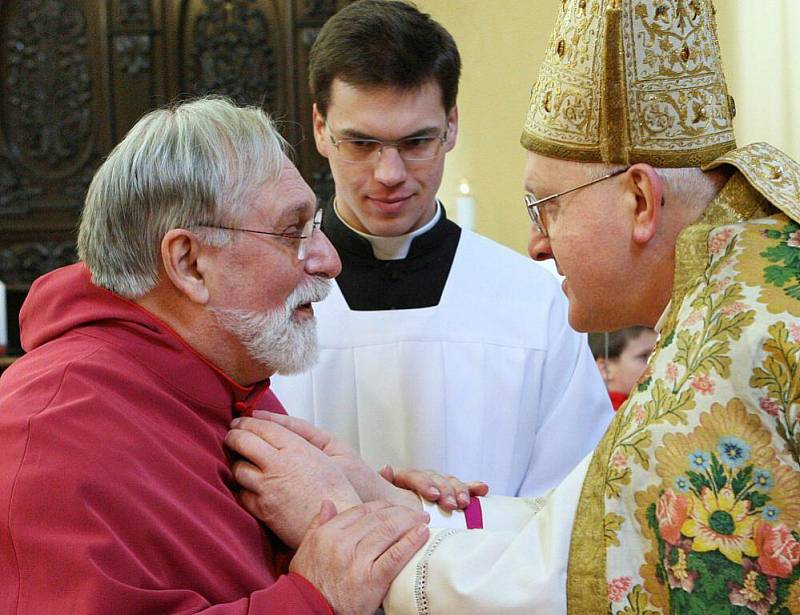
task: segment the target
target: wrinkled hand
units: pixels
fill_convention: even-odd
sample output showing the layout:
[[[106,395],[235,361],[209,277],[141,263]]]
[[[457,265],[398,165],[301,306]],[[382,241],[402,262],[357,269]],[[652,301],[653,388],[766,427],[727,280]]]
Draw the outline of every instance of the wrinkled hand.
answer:
[[[384,502],[372,502],[355,507],[336,515],[336,508],[326,500],[321,506],[319,513],[312,521],[289,567],[290,571],[302,575],[322,593],[338,615],[372,615],[379,608],[392,581],[417,550],[426,542],[429,532],[426,525],[428,519],[427,514],[400,506],[392,506]]]
[[[234,478],[243,488],[240,499],[245,508],[254,516],[265,523],[290,547],[297,548],[312,520],[319,510],[323,500],[330,500],[342,511],[361,504],[360,499],[342,471],[328,456],[299,436],[277,423],[251,418],[238,418],[231,423],[232,427],[225,439],[225,445],[245,458],[234,463],[232,469]]]
[[[415,492],[430,502],[437,503],[440,508],[447,511],[466,508],[469,504],[471,496],[486,496],[490,487],[485,483],[478,481],[465,483],[453,476],[444,476],[431,470],[409,470],[395,471],[391,466],[387,465],[379,470],[380,475],[385,479],[400,488]]]
[[[421,504],[415,495],[408,490],[396,487],[385,479],[360,458],[352,448],[334,438],[330,434],[299,418],[263,411],[255,411],[253,416],[282,426],[299,436],[328,456],[344,474],[352,485],[363,502],[380,500],[417,509],[421,509]]]

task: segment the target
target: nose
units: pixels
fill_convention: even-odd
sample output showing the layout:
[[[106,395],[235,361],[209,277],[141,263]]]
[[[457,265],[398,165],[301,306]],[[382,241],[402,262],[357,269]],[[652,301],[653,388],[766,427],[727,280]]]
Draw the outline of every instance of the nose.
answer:
[[[310,237],[304,262],[304,270],[310,275],[321,275],[328,278],[335,278],[341,271],[341,262],[338,253],[321,229],[315,229]]]
[[[530,234],[528,244],[528,253],[533,260],[538,261],[542,261],[554,258],[550,243],[549,237],[542,235],[538,230],[534,224],[531,224]]]
[[[407,171],[405,162],[401,157],[396,147],[385,145],[375,166],[374,173],[375,180],[383,184],[389,186],[394,186],[403,182],[407,176]]]

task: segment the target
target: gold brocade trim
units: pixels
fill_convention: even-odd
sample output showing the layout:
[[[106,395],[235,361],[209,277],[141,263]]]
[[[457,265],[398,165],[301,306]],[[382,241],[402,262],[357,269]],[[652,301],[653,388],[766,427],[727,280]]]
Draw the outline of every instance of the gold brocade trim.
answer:
[[[605,506],[604,497],[605,485],[604,481],[606,470],[610,462],[612,444],[617,438],[622,415],[618,412],[598,446],[589,465],[582,488],[571,535],[569,556],[567,570],[567,614],[572,615],[605,614],[609,609],[606,575],[606,547],[604,522]]]
[[[629,161],[628,111],[626,97],[625,73],[623,62],[621,23],[622,11],[612,5],[606,9],[604,62],[605,70],[602,74],[601,91],[600,95],[603,102],[601,106],[600,136],[601,159],[628,165]]]
[[[712,169],[724,164],[729,164],[739,169],[762,195],[793,220],[800,221],[800,164],[776,148],[766,143],[758,142],[736,150],[708,164],[703,170]]]
[[[708,160],[713,158],[715,162],[723,156],[736,148],[736,143],[728,142],[692,151],[672,152],[632,149],[629,154],[630,161],[646,163],[658,168],[702,167]],[[563,145],[543,139],[526,131],[522,134],[520,142],[525,149],[552,158],[584,162],[604,162],[603,156],[599,148],[595,147],[587,148],[581,148],[571,145]]]
[[[565,160],[570,160],[584,162],[602,162],[602,157],[597,147],[583,148],[571,145],[560,145],[556,143],[538,138],[538,137],[526,131],[522,135],[520,142],[525,149],[535,152],[548,157]]]

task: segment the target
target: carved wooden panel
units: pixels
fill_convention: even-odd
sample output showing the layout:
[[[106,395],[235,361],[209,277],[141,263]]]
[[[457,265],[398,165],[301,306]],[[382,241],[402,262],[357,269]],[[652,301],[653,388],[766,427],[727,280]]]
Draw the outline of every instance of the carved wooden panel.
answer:
[[[80,7],[66,0],[17,0],[7,5],[3,36],[7,45],[3,64],[2,129],[10,146],[9,154],[31,173],[48,176],[66,175],[87,160],[91,147],[93,115],[89,104],[92,98],[92,62],[86,15]]]
[[[278,92],[283,92],[281,68],[277,57],[281,47],[281,32],[276,3],[271,1],[245,0],[195,0],[185,3],[178,27],[181,67],[179,81],[181,90],[194,94],[223,93],[240,103],[259,105],[271,110],[285,108]]]
[[[96,8],[92,3],[73,0],[6,0],[0,6],[0,132],[3,141],[0,150],[0,221],[0,241],[9,230],[7,222],[13,218],[31,218],[31,229],[41,225],[42,210],[54,209],[71,211],[73,220],[80,207],[83,197],[84,176],[94,171],[95,139],[98,134],[95,102],[97,57],[102,47],[97,36]]]
[[[294,150],[296,166],[323,199],[332,194],[332,183],[326,162],[316,152],[311,131],[311,103],[307,85],[308,51],[323,23],[349,0],[0,0],[0,279],[23,289],[34,277],[75,259],[74,241],[80,209],[93,172],[114,146],[143,113],[177,98],[213,92],[226,95],[238,101],[261,106],[274,115]]]
[[[29,286],[43,271],[47,271],[76,262],[77,258],[74,242],[70,240],[59,242],[19,243],[0,249],[0,278],[9,288],[17,289]]]

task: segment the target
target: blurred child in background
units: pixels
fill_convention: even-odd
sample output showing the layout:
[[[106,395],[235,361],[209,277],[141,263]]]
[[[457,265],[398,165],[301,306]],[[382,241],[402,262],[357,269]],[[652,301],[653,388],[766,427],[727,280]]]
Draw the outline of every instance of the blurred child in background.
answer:
[[[597,365],[608,389],[613,408],[617,410],[627,398],[631,390],[645,370],[648,358],[655,345],[657,334],[652,328],[644,326],[634,326],[607,333],[589,333],[589,344]]]

